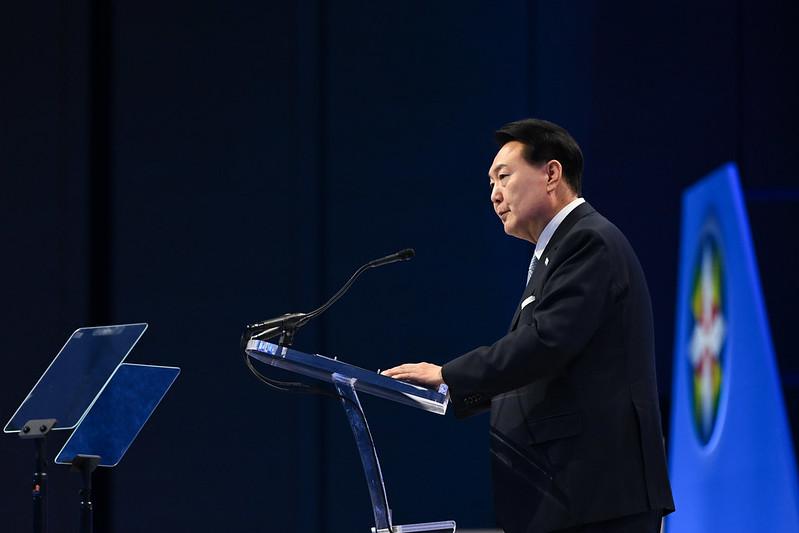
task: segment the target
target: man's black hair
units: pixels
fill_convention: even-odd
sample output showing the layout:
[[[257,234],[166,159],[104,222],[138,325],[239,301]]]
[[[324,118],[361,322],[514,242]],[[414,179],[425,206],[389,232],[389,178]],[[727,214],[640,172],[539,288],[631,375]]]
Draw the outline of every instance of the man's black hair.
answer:
[[[565,129],[553,123],[539,119],[524,119],[506,124],[495,132],[495,138],[501,147],[511,141],[518,141],[525,145],[523,152],[524,159],[531,164],[542,164],[554,159],[561,163],[564,179],[569,186],[577,195],[581,195],[581,183],[583,168],[583,155],[578,144]]]

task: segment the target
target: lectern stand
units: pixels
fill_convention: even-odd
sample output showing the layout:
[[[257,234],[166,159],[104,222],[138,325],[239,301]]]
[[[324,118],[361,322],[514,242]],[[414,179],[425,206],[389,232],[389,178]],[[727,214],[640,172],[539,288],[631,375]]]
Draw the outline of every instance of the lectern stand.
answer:
[[[246,351],[249,356],[264,363],[320,380],[332,383],[340,398],[352,430],[361,460],[370,495],[375,523],[372,533],[454,533],[456,528],[455,521],[447,521],[400,525],[393,524],[377,453],[366,418],[358,397],[358,391],[363,392],[439,414],[445,414],[449,395],[444,384],[437,391],[416,386],[387,377],[375,372],[319,355],[308,354],[260,340],[252,339],[247,344]]]

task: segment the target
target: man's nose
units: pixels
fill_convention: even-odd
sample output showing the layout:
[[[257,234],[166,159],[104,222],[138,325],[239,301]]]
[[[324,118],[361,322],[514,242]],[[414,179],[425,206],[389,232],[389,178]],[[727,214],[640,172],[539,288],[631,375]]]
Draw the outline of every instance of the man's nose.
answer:
[[[497,204],[501,202],[502,200],[502,196],[501,191],[499,186],[495,185],[491,188],[490,200],[491,199],[492,204]]]

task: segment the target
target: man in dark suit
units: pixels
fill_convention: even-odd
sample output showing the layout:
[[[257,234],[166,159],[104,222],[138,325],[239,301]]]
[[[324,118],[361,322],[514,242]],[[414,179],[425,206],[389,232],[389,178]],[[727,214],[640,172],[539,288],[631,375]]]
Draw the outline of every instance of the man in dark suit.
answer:
[[[507,234],[536,244],[528,273],[528,282],[507,334],[490,346],[479,347],[441,366],[428,363],[404,364],[384,372],[387,376],[431,386],[447,383],[456,417],[464,417],[490,408],[492,469],[497,520],[507,533],[560,532],[615,532],[656,533],[663,514],[675,510],[667,472],[656,383],[651,302],[642,268],[624,234],[580,197],[583,160],[579,146],[563,128],[542,120],[529,119],[507,124],[496,133],[500,148],[489,171],[492,204]]]

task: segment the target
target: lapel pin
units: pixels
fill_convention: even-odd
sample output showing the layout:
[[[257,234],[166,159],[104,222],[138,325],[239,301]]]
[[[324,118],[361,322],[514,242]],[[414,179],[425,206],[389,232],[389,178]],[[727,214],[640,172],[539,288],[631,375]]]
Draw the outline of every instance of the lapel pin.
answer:
[[[548,257],[546,258],[545,258],[544,262],[545,266],[548,266],[549,261]]]

